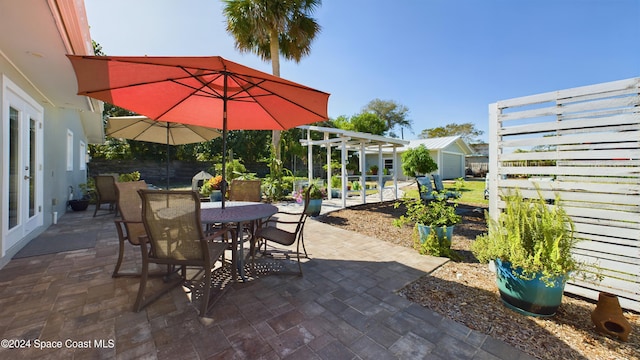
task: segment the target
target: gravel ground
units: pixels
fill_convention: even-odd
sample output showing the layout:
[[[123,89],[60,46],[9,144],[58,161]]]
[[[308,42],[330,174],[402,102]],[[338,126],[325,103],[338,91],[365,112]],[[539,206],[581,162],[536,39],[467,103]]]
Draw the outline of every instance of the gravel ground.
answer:
[[[470,251],[470,245],[477,235],[486,231],[483,208],[465,205],[459,205],[458,210],[463,217],[463,222],[455,226],[452,247],[463,259],[458,262],[450,261],[401,290],[400,295],[470,328],[506,342],[537,358],[546,359],[640,359],[640,313],[624,312],[626,319],[634,326],[627,342],[608,337],[595,331],[590,315],[596,304],[591,300],[565,295],[562,304],[553,318],[544,319],[524,316],[510,310],[501,303],[495,281],[495,275],[489,271],[486,264],[480,264]],[[392,220],[405,213],[403,208],[394,209],[393,202],[362,205],[330,213],[316,218],[320,221],[406,247],[413,247],[411,227],[398,228],[391,225]]]

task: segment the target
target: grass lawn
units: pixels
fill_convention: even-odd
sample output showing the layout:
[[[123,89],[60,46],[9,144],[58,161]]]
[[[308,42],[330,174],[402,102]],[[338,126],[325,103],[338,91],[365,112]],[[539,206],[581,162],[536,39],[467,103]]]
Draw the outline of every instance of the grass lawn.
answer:
[[[462,196],[459,200],[460,203],[482,206],[488,206],[488,200],[484,200],[484,192],[485,182],[484,177],[480,179],[467,179],[465,180],[463,189],[461,190]],[[418,193],[417,189],[411,189],[405,193],[407,197],[418,198]],[[454,181],[444,181],[445,189],[450,191],[454,191]]]

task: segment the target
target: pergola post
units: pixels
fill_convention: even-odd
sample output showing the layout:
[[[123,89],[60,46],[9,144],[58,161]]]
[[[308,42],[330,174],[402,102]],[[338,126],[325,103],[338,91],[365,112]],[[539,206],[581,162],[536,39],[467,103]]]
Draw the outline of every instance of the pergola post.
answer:
[[[365,204],[366,202],[366,190],[365,188],[366,178],[365,145],[364,141],[361,141],[360,144],[360,177],[361,191],[362,203]]]
[[[378,175],[377,173],[378,179],[378,184],[380,196],[381,203],[384,199],[383,191],[384,187],[383,173],[384,173],[383,169],[382,146],[380,143],[378,146]]]
[[[309,185],[311,185],[313,178],[313,166],[312,149],[313,147],[311,137],[311,129],[307,130],[308,151],[308,179]]]
[[[346,209],[347,189],[347,185],[348,179],[347,174],[346,163],[347,157],[346,140],[343,138],[341,142],[341,189],[342,207]]]
[[[398,175],[399,169],[397,169],[397,147],[394,146],[392,151],[393,153],[392,161],[393,175],[394,191],[394,195],[395,199],[398,199]]]
[[[327,195],[328,199],[332,199],[331,190],[332,190],[331,185],[332,170],[331,163],[331,144],[332,143],[328,142],[329,138],[329,134],[325,132],[324,135],[324,139],[326,142],[326,147],[327,155],[326,153],[327,169]]]

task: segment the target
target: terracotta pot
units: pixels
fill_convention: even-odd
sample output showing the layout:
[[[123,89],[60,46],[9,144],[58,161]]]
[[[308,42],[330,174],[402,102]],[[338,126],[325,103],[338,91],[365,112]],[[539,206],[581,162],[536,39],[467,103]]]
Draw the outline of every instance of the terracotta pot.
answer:
[[[627,341],[631,328],[630,324],[623,315],[617,296],[606,292],[599,292],[599,299],[595,310],[592,312],[591,317],[592,321],[596,327],[597,331],[607,334],[611,336],[617,337],[623,341]]]

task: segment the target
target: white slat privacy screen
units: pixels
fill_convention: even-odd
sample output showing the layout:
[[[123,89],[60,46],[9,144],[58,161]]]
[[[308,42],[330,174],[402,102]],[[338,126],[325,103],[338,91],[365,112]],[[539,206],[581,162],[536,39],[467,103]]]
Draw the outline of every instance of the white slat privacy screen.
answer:
[[[525,197],[537,197],[536,186],[546,198],[553,199],[558,194],[564,207],[573,219],[577,236],[580,240],[574,253],[575,258],[588,264],[587,276],[576,277],[568,283],[565,291],[596,300],[599,292],[604,291],[617,295],[623,308],[640,311],[640,77],[501,101],[489,105],[490,163],[489,168],[490,214],[495,217],[504,206],[498,194],[519,187]]]

